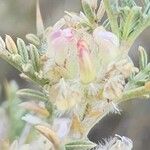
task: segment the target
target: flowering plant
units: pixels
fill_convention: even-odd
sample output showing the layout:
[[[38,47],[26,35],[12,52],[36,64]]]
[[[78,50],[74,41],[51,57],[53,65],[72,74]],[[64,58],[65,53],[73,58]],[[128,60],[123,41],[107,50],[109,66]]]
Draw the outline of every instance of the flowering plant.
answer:
[[[52,27],[45,28],[43,24],[38,1],[37,4],[37,34],[27,34],[26,37],[30,44],[26,44],[22,39],[18,38],[16,42],[8,35],[6,35],[5,41],[0,37],[0,57],[9,63],[21,72],[20,76],[25,79],[38,85],[40,90],[30,89],[21,89],[17,91],[17,95],[25,99],[19,106],[29,112],[22,117],[22,120],[26,121],[25,129],[32,126],[48,139],[49,143],[43,143],[43,137],[39,137],[36,142],[26,143],[28,135],[23,132],[18,141],[14,141],[10,146],[11,150],[25,149],[27,150],[32,148],[46,150],[50,149],[61,150],[61,149],[72,150],[76,149],[81,150],[87,150],[93,148],[99,150],[103,149],[116,150],[131,150],[133,146],[131,140],[126,137],[122,137],[118,135],[111,139],[105,141],[105,144],[96,144],[88,140],[87,136],[90,130],[93,126],[110,112],[116,113],[120,113],[118,106],[119,103],[143,96],[148,99],[150,91],[150,78],[149,74],[150,70],[147,54],[143,47],[139,46],[140,57],[139,62],[139,68],[135,67],[128,53],[134,42],[143,30],[147,28],[150,24],[150,0],[143,0],[139,7],[134,0],[102,0],[99,5],[98,0],[81,0],[83,10],[78,14],[71,12],[65,11],[65,16],[62,18]],[[104,14],[107,14],[107,19],[104,20]]]

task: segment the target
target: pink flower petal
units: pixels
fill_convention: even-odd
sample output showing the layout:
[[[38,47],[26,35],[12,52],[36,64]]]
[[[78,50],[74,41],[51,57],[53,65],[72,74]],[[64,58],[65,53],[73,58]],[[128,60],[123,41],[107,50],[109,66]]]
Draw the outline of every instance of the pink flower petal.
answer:
[[[51,39],[54,40],[57,38],[61,37],[62,35],[62,30],[58,30],[56,31],[51,33]]]
[[[63,30],[63,35],[68,41],[68,42],[73,40],[73,36],[74,37],[72,29],[68,28],[67,28]]]

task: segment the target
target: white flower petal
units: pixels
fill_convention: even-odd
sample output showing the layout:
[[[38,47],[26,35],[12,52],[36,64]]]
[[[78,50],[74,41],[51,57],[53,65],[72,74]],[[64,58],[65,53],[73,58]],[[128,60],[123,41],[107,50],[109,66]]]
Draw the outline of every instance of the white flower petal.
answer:
[[[30,124],[35,125],[43,123],[43,121],[39,118],[36,116],[30,114],[26,114],[26,115],[22,117],[22,121],[23,120],[29,123]]]

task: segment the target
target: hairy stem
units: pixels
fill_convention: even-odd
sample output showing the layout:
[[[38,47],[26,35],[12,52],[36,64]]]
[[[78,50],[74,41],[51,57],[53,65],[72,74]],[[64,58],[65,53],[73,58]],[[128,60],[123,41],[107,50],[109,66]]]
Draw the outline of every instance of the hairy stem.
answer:
[[[142,97],[146,95],[150,94],[150,88],[145,87],[147,86],[144,86],[134,89],[124,92],[123,96],[122,97],[119,101],[118,99],[118,103],[130,100],[137,98]]]
[[[150,94],[150,89],[149,84],[148,86],[144,86],[131,90],[124,92],[122,98],[119,99],[115,102],[113,103],[120,104],[122,102],[131,100],[137,98]],[[103,105],[103,109],[99,116],[92,121],[88,122],[88,127],[87,127],[85,135],[87,136],[92,127],[96,124],[103,118],[111,111],[110,103],[109,103],[106,101]]]

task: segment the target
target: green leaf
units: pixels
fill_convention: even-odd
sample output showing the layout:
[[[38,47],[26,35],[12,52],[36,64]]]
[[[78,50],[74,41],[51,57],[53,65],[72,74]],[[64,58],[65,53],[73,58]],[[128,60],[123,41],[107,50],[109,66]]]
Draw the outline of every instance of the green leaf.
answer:
[[[38,51],[38,50],[34,45],[30,44],[30,47],[29,52],[31,61],[33,66],[36,71],[39,71],[40,67],[40,57]]]
[[[27,34],[26,37],[27,40],[33,44],[37,46],[41,45],[40,44],[40,40],[36,35],[32,34]]]
[[[18,52],[16,45],[12,38],[8,35],[6,35],[6,39],[5,40],[6,46],[9,51],[14,54],[17,54]],[[1,42],[2,42],[2,41],[1,40]],[[4,44],[3,45],[4,47]]]
[[[81,140],[79,141],[74,141],[69,143],[65,145],[66,150],[90,150],[90,149],[95,147],[97,145],[87,140]]]
[[[142,70],[147,66],[148,62],[148,57],[147,53],[144,48],[140,46],[139,48],[140,56],[139,63],[141,71]]]
[[[148,81],[150,80],[150,63],[148,64],[147,65],[147,66],[136,75],[132,78],[133,79],[129,81],[126,85],[126,90],[133,89],[139,87],[139,82],[142,83],[143,83],[143,85]],[[146,81],[145,82],[145,83],[142,82]]]
[[[131,7],[136,6],[136,2],[135,4],[134,0],[121,0],[122,7],[123,6],[127,6]]]
[[[139,20],[141,17],[141,13],[142,15],[141,11],[141,7],[133,6],[135,7],[130,8],[127,6],[128,7],[124,7],[123,12],[123,19],[125,20],[122,24],[123,31],[121,32],[123,32],[122,35],[122,39],[127,40],[129,35],[130,35],[130,33],[134,31],[134,30],[139,23],[141,21]]]
[[[149,0],[144,0],[146,6],[150,1]]]
[[[19,53],[23,59],[25,63],[28,63],[29,62],[29,58],[27,48],[25,43],[22,39],[18,38],[17,40],[17,44]]]
[[[119,38],[119,32],[118,17],[117,10],[118,10],[116,2],[118,1],[103,0],[106,11],[110,24],[112,32],[115,33]]]
[[[5,48],[6,46],[4,40],[3,41],[2,37],[0,37],[0,47]]]
[[[27,64],[22,64],[22,69],[24,73],[28,73],[29,72],[33,74],[34,74],[34,69],[31,63],[25,63]]]
[[[94,23],[95,21],[95,15],[91,7],[86,1],[87,0],[82,0],[82,7],[85,14],[88,19],[89,19],[90,23]]]
[[[146,5],[144,12],[145,15],[149,14],[150,10],[150,3],[149,1]]]
[[[98,21],[102,21],[101,20],[103,17],[105,13],[105,8],[103,0],[101,0],[99,7],[97,11],[97,17]]]
[[[11,56],[12,60],[14,63],[19,65],[20,66],[24,65],[23,64],[23,61],[21,56],[18,54],[12,54]]]
[[[21,110],[18,105],[20,104],[21,100],[17,98],[16,93],[18,89],[18,86],[16,82],[14,81],[9,82],[9,84],[6,80],[4,83],[4,90],[6,95],[6,99],[5,104],[7,112],[7,117],[8,117],[10,122],[9,123],[9,127],[14,130],[9,130],[8,135],[10,140],[14,140],[16,137],[20,136],[24,128],[24,123],[21,119],[25,112],[23,111],[25,110]]]
[[[44,33],[44,27],[42,18],[39,5],[39,0],[37,0],[37,4],[36,17],[36,23],[37,35],[39,36]]]
[[[17,94],[20,98],[21,97],[28,99],[30,98],[31,100],[35,99],[33,100],[40,100],[47,101],[48,100],[46,96],[42,93],[38,91],[31,89],[22,89],[18,91],[17,90]]]

